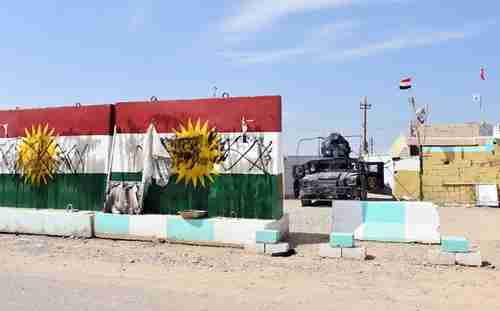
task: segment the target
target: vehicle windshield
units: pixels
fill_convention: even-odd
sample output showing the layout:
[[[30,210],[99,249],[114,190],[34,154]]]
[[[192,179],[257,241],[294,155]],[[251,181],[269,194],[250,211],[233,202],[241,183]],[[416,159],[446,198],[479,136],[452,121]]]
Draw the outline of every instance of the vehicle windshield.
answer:
[[[353,162],[352,164],[349,160],[342,159],[338,160],[317,161],[309,163],[308,167],[309,173],[329,172],[333,170],[342,170],[353,169]]]

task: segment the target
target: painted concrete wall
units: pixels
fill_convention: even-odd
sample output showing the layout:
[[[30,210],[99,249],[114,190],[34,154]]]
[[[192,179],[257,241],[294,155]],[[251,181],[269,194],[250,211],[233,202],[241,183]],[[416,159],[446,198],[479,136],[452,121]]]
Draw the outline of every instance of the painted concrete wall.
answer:
[[[256,231],[268,229],[278,230],[284,238],[289,233],[289,220],[288,215],[284,215],[280,220],[241,219],[218,217],[214,218],[186,220],[180,216],[168,215],[127,215],[107,214],[99,212],[95,214],[95,232],[96,236],[103,235],[107,236],[109,235],[137,237],[150,237],[163,238],[171,240],[208,242],[214,242],[243,245],[251,243],[255,243],[255,237]]]
[[[44,208],[65,209],[69,203],[76,209],[98,211],[103,209],[109,167],[112,166],[111,179],[117,181],[141,181],[142,161],[142,156],[144,133],[152,122],[162,137],[174,135],[171,130],[190,120],[208,122],[209,127],[216,127],[226,144],[227,151],[225,161],[218,166],[218,176],[214,177],[215,182],[207,187],[196,187],[177,184],[175,176],[171,176],[167,188],[151,185],[144,207],[146,213],[176,215],[178,211],[193,209],[207,210],[210,216],[264,219],[280,219],[283,214],[283,178],[281,96],[259,96],[184,100],[163,100],[155,102],[124,102],[108,105],[9,110],[0,110],[0,124],[7,125],[0,132],[0,205],[23,208]],[[15,169],[15,162],[17,157],[16,146],[26,129],[39,124],[48,124],[58,137],[57,141],[63,151],[61,155],[71,168],[61,166],[55,178],[46,185],[34,187],[23,182]],[[115,125],[117,129],[115,140],[117,148],[111,150],[111,139]],[[244,119],[249,121],[244,131],[241,123]],[[113,164],[107,163],[113,153]]]
[[[32,209],[10,208],[1,207],[0,210],[0,232],[11,233],[19,233],[45,235],[86,237],[89,238],[93,236],[93,214],[90,212],[77,212],[71,213],[59,210],[38,210]]]
[[[332,217],[333,226],[332,230],[336,232],[354,232],[355,238],[359,240],[369,240],[391,242],[410,242],[439,243],[440,239],[439,230],[439,215],[434,205],[429,202],[399,202],[377,201],[334,201]]]

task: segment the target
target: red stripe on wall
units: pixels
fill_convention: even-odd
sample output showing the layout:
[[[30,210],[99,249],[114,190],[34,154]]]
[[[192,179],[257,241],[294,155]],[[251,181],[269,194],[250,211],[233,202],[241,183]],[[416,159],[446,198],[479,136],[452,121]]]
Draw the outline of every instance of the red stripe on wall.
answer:
[[[94,106],[66,107],[8,110],[0,111],[0,138],[24,136],[25,128],[29,128],[34,125],[42,124],[43,125],[48,124],[50,128],[54,128],[57,135],[62,136],[89,135],[108,135],[112,133],[112,105],[92,105]],[[2,126],[7,123],[7,134]]]
[[[158,132],[163,133],[172,132],[172,128],[178,128],[180,124],[184,124],[189,119],[195,121],[199,119],[203,122],[208,121],[210,127],[216,127],[219,132],[241,132],[241,118],[254,121],[248,123],[248,132],[281,132],[282,128],[281,101],[281,96],[263,96],[257,97],[213,98],[208,99],[180,100],[149,102],[124,102],[116,104],[116,123],[119,133],[142,133],[146,131],[152,120]]]

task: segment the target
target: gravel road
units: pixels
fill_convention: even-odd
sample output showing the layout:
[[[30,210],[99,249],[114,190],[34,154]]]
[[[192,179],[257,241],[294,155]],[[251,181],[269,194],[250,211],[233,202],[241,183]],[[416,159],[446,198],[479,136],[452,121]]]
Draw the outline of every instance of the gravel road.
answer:
[[[496,267],[500,262],[500,210],[492,209],[440,208],[443,234],[465,234],[480,248],[487,265],[481,268],[451,267],[439,267],[426,264],[425,257],[427,250],[438,246],[408,244],[363,243],[372,259],[364,262],[321,259],[317,257],[318,243],[327,241],[327,235],[295,233],[290,236],[297,253],[289,257],[270,257],[248,253],[238,249],[200,247],[146,242],[118,241],[95,239],[86,240],[62,238],[0,234],[0,299],[3,305],[0,310],[48,310],[52,311],[73,310],[222,310],[302,310],[306,309],[325,310],[450,310],[500,310],[500,273]],[[295,202],[287,201],[287,208],[293,210]]]

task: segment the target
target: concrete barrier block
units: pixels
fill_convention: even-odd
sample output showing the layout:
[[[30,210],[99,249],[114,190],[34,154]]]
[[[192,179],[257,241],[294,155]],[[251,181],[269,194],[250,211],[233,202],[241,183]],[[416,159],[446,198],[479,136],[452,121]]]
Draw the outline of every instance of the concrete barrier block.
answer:
[[[223,243],[242,244],[240,245],[251,244],[255,244],[256,231],[263,230],[270,221],[266,220],[252,219],[245,219],[227,218],[219,217],[213,219],[214,229],[214,241]]]
[[[268,230],[262,230],[256,231],[256,242],[259,243],[264,243],[268,244],[277,243],[280,239],[280,231],[276,230],[270,230],[266,229]]]
[[[475,251],[477,252],[461,253],[456,253],[456,263],[460,265],[467,266],[471,266],[480,267],[482,264],[482,260],[481,255],[479,251]]]
[[[442,237],[441,244],[441,248],[443,252],[465,253],[469,252],[469,241],[463,237],[451,236],[445,236],[447,237]]]
[[[184,219],[180,216],[167,216],[167,239],[186,241],[214,241],[214,227],[212,219]]]
[[[365,260],[366,258],[366,248],[364,247],[354,247],[352,248],[342,248],[342,258],[351,259],[361,260]]]
[[[126,215],[106,213],[95,213],[95,219],[94,224],[95,234],[118,235],[128,235],[130,232],[129,228],[129,224],[130,216]]]
[[[409,242],[417,242],[439,244],[440,242],[439,226],[440,222],[439,214],[434,204],[430,202],[406,202],[406,240]]]
[[[280,233],[281,239],[286,238],[289,236],[290,226],[290,218],[288,213],[286,213],[278,220],[277,220],[265,225],[265,229],[278,230]]]
[[[289,243],[283,242],[282,243],[270,244],[265,244],[265,253],[271,255],[273,255],[285,253],[289,251],[290,250]]]
[[[45,215],[36,210],[32,209],[19,209],[19,211],[14,211],[12,215],[13,227],[15,233],[38,234],[46,234],[44,228],[45,219]]]
[[[341,258],[342,251],[341,248],[337,247],[331,247],[329,243],[322,243],[324,244],[320,244],[319,251],[319,256],[325,258]]]
[[[59,236],[70,236],[90,238],[93,236],[92,220],[94,216],[89,212],[68,213],[64,211],[47,211],[45,214],[44,228],[43,233],[48,235]]]
[[[9,208],[1,208],[0,211],[0,232],[5,232],[10,233],[14,232],[14,217],[15,209]]]
[[[354,247],[354,235],[355,234],[351,233],[332,232],[330,235],[329,243],[331,247]]]
[[[439,249],[432,249],[428,251],[427,259],[428,263],[435,265],[455,265],[456,259],[456,254],[454,253],[444,252]]]
[[[361,201],[347,201],[337,200],[332,202],[332,206],[333,204],[331,219],[332,217],[332,231],[341,232],[354,232],[363,222],[363,209]]]
[[[93,229],[92,225],[93,213],[89,212],[79,212],[71,213],[61,210],[42,210],[18,208],[0,208],[0,232],[31,234],[45,235],[62,236],[93,237]]]
[[[146,237],[167,238],[167,225],[166,221],[167,217],[164,215],[129,215],[129,234],[136,236]]]
[[[263,243],[248,243],[250,244],[245,244],[244,248],[245,250],[246,251],[250,253],[263,254],[265,253],[265,244]]]

